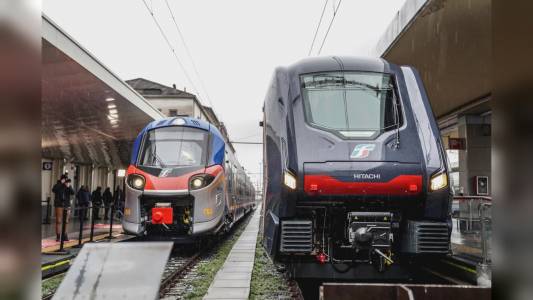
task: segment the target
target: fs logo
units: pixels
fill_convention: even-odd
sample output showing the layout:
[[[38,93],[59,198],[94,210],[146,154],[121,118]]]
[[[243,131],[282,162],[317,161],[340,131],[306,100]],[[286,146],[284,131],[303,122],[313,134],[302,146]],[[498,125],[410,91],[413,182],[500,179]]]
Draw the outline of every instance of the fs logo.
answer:
[[[359,144],[357,145],[356,145],[350,156],[351,159],[356,159],[367,158],[370,154],[370,152],[374,150],[375,146],[375,144]]]

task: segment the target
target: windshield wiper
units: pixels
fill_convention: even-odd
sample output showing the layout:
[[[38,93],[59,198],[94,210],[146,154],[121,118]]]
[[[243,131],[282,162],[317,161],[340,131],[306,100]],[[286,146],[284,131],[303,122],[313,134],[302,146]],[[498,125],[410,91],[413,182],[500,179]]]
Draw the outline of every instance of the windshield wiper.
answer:
[[[158,162],[160,167],[165,168],[166,168],[166,164],[164,163],[163,162],[161,158],[157,155],[156,149],[156,145],[154,143],[152,154],[152,163],[154,166],[156,162]]]
[[[162,159],[155,153],[154,152],[154,157],[162,168],[166,168],[168,166],[164,163],[163,163]]]

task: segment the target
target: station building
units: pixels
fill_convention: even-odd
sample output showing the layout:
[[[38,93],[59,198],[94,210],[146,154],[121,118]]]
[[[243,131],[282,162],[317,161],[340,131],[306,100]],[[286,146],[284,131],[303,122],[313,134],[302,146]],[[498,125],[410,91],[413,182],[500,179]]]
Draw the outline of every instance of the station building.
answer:
[[[171,87],[142,78],[134,79],[125,81],[148,101],[148,102],[166,116],[171,117],[182,116],[191,117],[203,120],[215,125],[220,131],[225,138],[227,143],[233,148],[233,146],[230,142],[228,133],[224,123],[220,121],[212,108],[201,104],[201,103],[195,95],[186,91],[186,87],[182,90],[177,89],[175,83]]]
[[[202,108],[202,106],[195,95],[187,92],[186,89],[182,90],[177,89],[175,84],[171,87],[166,86],[143,78],[136,78],[138,79],[127,80],[126,82],[147,100],[152,105],[165,115],[169,117],[182,116],[186,116],[193,117],[204,120],[209,120]]]
[[[491,101],[492,95],[490,75],[491,49],[491,5],[489,0],[407,0],[395,16],[375,47],[375,54],[399,65],[411,65],[418,69],[425,85],[434,113],[439,125],[452,170],[450,175],[452,184],[457,195],[491,195]]]

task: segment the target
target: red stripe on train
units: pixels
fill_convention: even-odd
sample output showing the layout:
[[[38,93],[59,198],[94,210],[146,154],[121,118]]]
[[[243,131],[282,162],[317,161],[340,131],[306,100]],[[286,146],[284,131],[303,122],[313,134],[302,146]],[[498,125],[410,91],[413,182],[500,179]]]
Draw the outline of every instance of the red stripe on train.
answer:
[[[304,180],[304,191],[310,195],[415,195],[420,193],[422,189],[422,175],[400,175],[387,182],[344,182],[327,175],[305,175]]]

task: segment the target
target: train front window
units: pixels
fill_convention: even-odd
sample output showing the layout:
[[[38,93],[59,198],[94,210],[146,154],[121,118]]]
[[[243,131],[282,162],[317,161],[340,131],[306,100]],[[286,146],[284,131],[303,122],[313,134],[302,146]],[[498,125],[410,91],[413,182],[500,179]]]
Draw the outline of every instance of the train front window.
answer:
[[[206,164],[206,153],[208,136],[208,132],[200,129],[177,126],[172,126],[170,127],[164,127],[148,131],[144,144],[140,161],[140,165],[151,167],[165,168],[193,166],[201,166]]]
[[[401,123],[401,116],[399,105],[395,99],[393,78],[390,74],[365,72],[327,72],[303,75],[301,78],[302,92],[304,103],[305,116],[308,123],[312,126],[337,133],[346,138],[371,138],[375,137],[385,130],[394,128]]]

